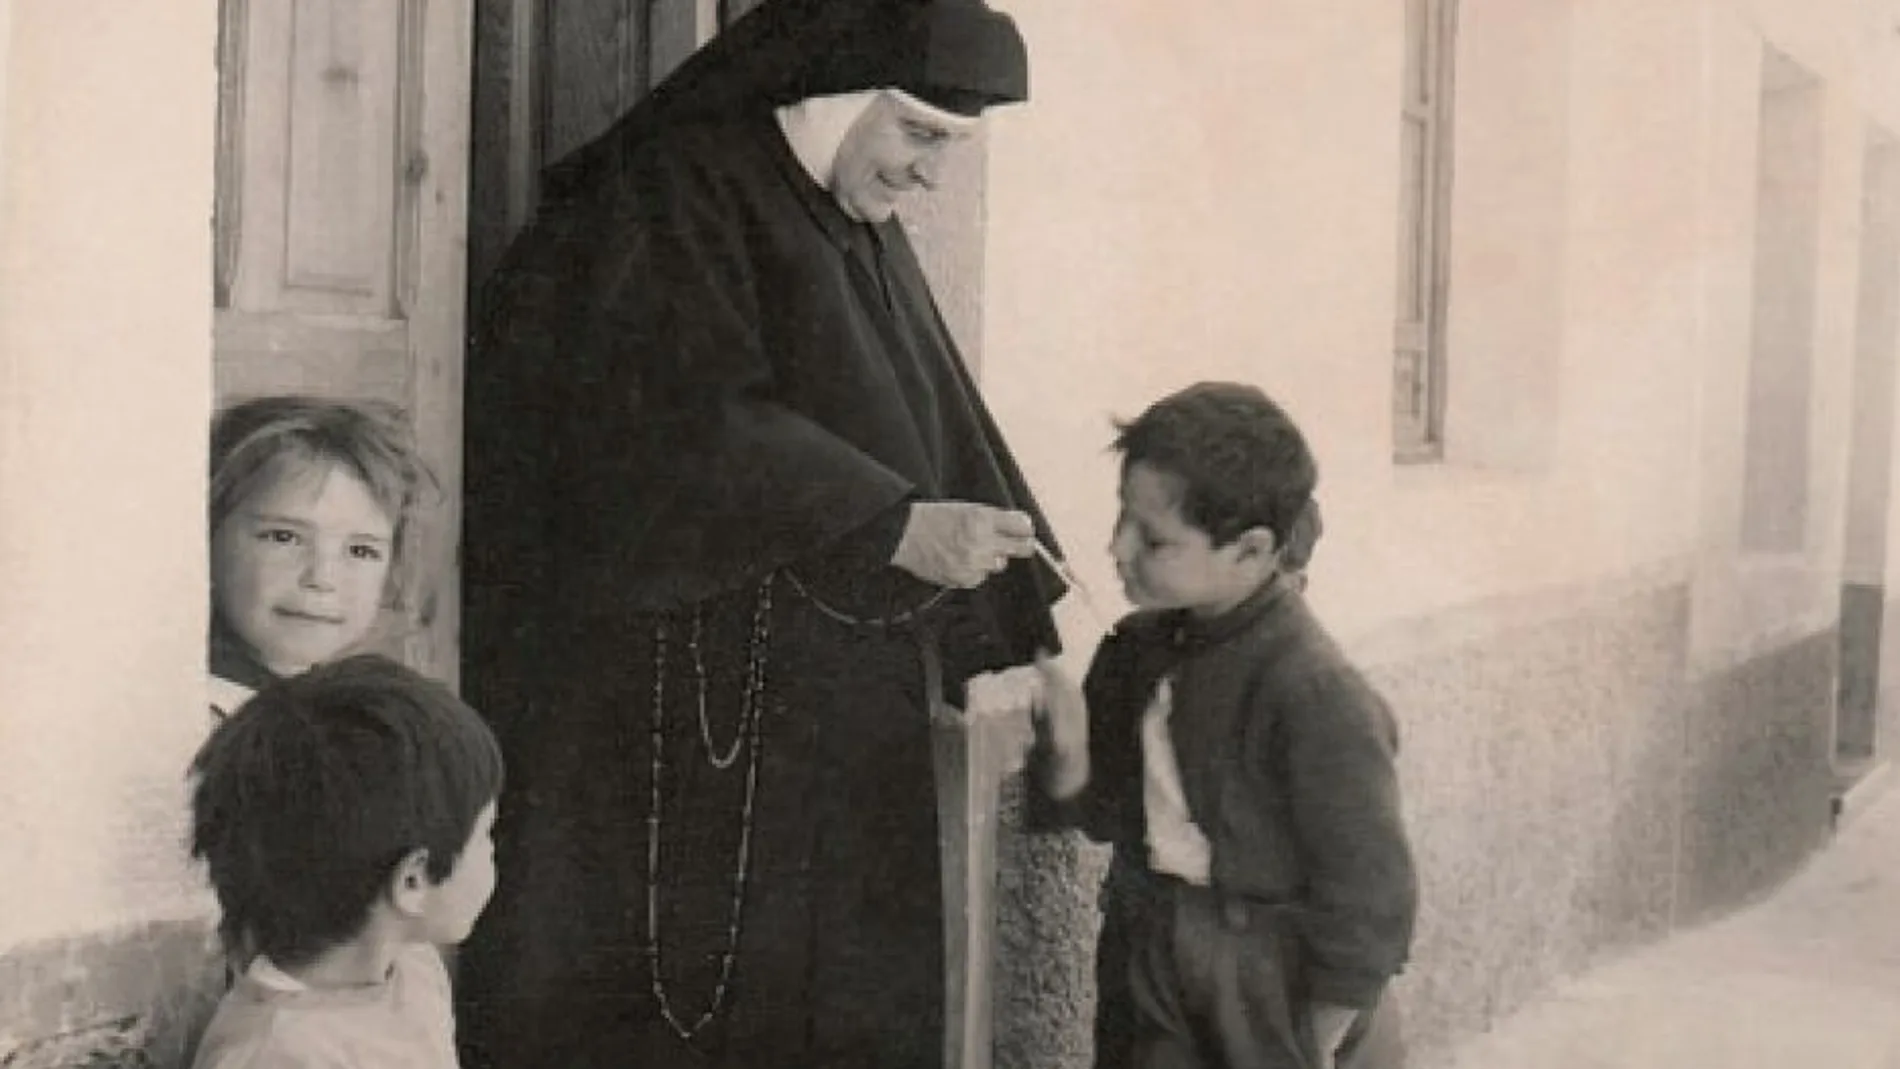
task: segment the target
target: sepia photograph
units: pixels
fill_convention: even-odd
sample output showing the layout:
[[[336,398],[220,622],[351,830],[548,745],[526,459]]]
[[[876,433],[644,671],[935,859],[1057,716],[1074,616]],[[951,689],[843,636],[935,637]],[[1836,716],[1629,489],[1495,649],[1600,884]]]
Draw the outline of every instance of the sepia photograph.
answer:
[[[1900,0],[0,0],[0,1069],[1900,1069],[1900,131]]]

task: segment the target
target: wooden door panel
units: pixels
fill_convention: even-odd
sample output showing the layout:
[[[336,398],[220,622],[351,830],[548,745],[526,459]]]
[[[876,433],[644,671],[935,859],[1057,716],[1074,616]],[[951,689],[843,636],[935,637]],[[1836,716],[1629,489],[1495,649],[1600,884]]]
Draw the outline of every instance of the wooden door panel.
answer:
[[[239,218],[230,307],[246,311],[289,311],[386,319],[394,310],[397,216],[405,158],[414,151],[400,120],[409,111],[404,97],[420,91],[415,69],[404,61],[405,10],[419,0],[254,0],[230,5],[241,10],[244,73],[236,85],[238,137],[230,144]]]
[[[472,261],[478,283],[496,265],[509,241],[532,218],[540,170],[601,133],[722,27],[756,6],[761,0],[559,0],[558,4],[529,0],[475,0],[481,24],[474,115],[473,201],[480,207],[471,220]]]
[[[216,384],[221,401],[293,392],[345,399],[375,399],[408,407],[413,383],[408,323],[399,320],[326,322],[307,317],[228,312],[218,317]]]
[[[405,408],[415,424],[419,448],[443,490],[418,519],[427,537],[419,602],[383,621],[381,647],[440,677],[454,680],[461,383],[471,0],[221,0],[215,380],[219,404],[261,395],[291,393],[391,402]]]
[[[546,8],[543,45],[553,62],[542,71],[545,104],[540,153],[545,160],[554,161],[600,134],[644,93],[647,75],[642,18],[646,4],[624,0],[568,0]]]
[[[403,112],[401,94],[415,91],[414,80],[400,71],[402,5],[384,0],[297,0],[291,9],[286,204],[282,300],[310,310],[379,315],[391,309],[395,203],[399,178],[397,117]]]

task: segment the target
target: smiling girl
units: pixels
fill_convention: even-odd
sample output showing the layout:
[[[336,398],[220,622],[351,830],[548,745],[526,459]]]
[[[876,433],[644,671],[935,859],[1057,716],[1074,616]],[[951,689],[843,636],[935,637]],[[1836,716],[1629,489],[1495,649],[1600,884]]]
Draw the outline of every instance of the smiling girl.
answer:
[[[383,608],[401,605],[419,494],[430,478],[415,453],[407,424],[394,409],[301,397],[270,397],[238,404],[220,415],[212,428],[209,515],[211,554],[210,700],[214,716],[227,716],[266,683],[300,673],[364,643]]]

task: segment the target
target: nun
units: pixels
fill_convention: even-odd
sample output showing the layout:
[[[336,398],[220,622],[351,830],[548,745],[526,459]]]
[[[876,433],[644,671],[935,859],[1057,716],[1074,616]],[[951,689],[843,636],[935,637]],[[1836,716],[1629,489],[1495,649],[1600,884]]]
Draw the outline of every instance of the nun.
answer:
[[[1012,21],[980,0],[768,0],[694,57],[619,123],[547,174],[538,218],[515,242],[477,305],[466,406],[464,690],[501,736],[510,777],[498,825],[499,891],[458,962],[461,1060],[468,1067],[938,1067],[944,1062],[944,913],[931,742],[931,715],[965,707],[967,681],[1058,649],[1050,608],[1064,588],[1036,551],[1059,547],[951,338],[900,220],[906,205],[938,188],[946,156],[975,135],[989,110],[1028,98],[1026,46]]]

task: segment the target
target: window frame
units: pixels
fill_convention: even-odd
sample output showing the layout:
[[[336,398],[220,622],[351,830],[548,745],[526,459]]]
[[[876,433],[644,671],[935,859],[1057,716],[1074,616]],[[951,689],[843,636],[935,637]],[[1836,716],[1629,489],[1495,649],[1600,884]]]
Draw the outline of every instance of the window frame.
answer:
[[[1395,273],[1395,312],[1392,357],[1392,446],[1395,463],[1433,462],[1443,459],[1447,384],[1446,333],[1454,131],[1453,96],[1458,0],[1406,0],[1400,116],[1398,255]],[[1409,153],[1408,132],[1418,130],[1419,156]]]

